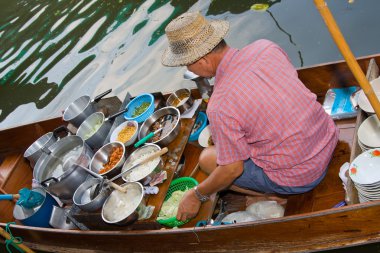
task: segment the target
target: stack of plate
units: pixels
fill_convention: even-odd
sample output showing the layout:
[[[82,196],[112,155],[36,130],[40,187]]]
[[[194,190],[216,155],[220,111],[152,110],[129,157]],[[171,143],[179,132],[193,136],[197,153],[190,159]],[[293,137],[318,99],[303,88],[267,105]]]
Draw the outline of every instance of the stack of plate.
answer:
[[[371,149],[365,152],[364,152],[354,159],[354,160],[351,164],[349,171],[350,178],[351,178],[358,192],[359,202],[362,203],[376,200],[380,200],[380,149]]]
[[[380,146],[380,122],[376,115],[374,114],[363,121],[358,130],[358,143],[362,150],[364,152],[374,148],[379,148]]]

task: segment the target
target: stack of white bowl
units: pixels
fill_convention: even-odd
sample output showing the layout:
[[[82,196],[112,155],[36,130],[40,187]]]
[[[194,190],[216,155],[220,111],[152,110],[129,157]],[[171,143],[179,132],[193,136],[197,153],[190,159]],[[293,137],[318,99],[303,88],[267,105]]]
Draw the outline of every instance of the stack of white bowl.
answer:
[[[380,122],[376,115],[374,114],[369,117],[365,120],[363,121],[358,130],[358,143],[362,150],[364,152],[371,149],[380,147]]]
[[[371,115],[375,113],[373,108],[370,103],[363,90],[360,90],[358,93],[358,106],[369,115]],[[370,83],[378,99],[380,99],[380,77],[371,81]]]
[[[354,183],[355,186],[358,192],[359,202],[362,203],[370,201],[380,200],[380,149],[371,149],[364,152],[354,159],[350,166],[349,173],[350,177]]]

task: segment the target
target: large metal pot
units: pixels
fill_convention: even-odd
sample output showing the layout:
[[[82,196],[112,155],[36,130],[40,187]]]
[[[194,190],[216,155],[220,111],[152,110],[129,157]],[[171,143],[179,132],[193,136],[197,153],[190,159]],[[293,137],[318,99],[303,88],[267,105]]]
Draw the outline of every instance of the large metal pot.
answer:
[[[69,122],[78,128],[85,119],[93,113],[96,112],[95,103],[97,103],[101,98],[110,93],[111,93],[112,89],[110,89],[96,96],[92,101],[90,97],[91,96],[85,95],[78,98],[67,107],[64,111],[63,116],[63,120]]]
[[[42,154],[35,167],[33,173],[34,179],[38,181],[47,191],[61,199],[62,202],[71,202],[74,193],[78,186],[85,180],[88,175],[87,171],[76,167],[81,166],[86,167],[88,166],[93,155],[93,152],[89,146],[78,136],[73,135],[65,137],[58,141],[49,148],[50,153]]]
[[[103,144],[107,137],[111,129],[112,125],[111,121],[118,116],[122,114],[128,110],[126,108],[112,115],[107,118],[105,116],[102,112],[96,112],[90,115],[80,126],[77,131],[76,135],[80,136],[91,148],[97,149],[103,146]]]
[[[118,225],[126,225],[131,223],[137,220],[139,216],[139,212],[145,208],[145,204],[143,200],[144,192],[143,187],[140,183],[136,182],[132,182],[121,185],[122,187],[126,187],[127,191],[124,193],[114,190],[104,203],[102,209],[102,218],[106,223]]]
[[[179,133],[181,128],[180,116],[180,112],[176,107],[168,106],[170,107],[165,107],[158,110],[152,114],[149,118],[145,120],[140,129],[138,135],[139,140],[143,138],[149,134],[152,130],[153,124],[158,121],[164,119],[164,117],[170,115],[174,118],[176,118],[171,124],[168,129],[166,125],[164,126],[159,140],[151,142],[151,143],[159,145],[162,147],[165,147],[175,139]]]
[[[51,216],[52,210],[54,205],[58,205],[55,199],[47,193],[45,191],[43,188],[34,188],[32,191],[38,192],[44,196],[44,200],[42,204],[36,207],[32,208],[25,208],[16,204],[14,208],[13,213],[14,218],[18,220],[25,225],[29,226],[42,227],[50,227],[49,222]]]
[[[43,135],[30,145],[24,153],[24,157],[29,160],[31,167],[33,168],[40,157],[43,153],[43,149],[49,147],[56,142],[59,138],[59,132],[65,132],[68,134],[70,133],[66,126],[62,125],[54,130],[53,132],[49,132]]]

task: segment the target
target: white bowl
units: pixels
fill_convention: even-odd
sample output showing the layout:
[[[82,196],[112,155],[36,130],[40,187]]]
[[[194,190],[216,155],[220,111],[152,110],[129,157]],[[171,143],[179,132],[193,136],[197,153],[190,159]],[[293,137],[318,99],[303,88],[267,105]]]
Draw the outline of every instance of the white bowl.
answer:
[[[376,115],[372,115],[363,121],[358,130],[358,135],[359,141],[367,147],[372,148],[380,147],[380,122],[377,117]]]
[[[135,131],[131,138],[125,142],[124,143],[125,146],[129,146],[133,144],[135,142],[138,135],[138,123],[135,121],[125,121],[116,128],[113,131],[110,138],[110,142],[120,141],[118,140],[118,136],[119,132],[127,126],[133,126],[135,127]]]
[[[199,144],[203,147],[207,147],[210,146],[208,142],[209,138],[211,135],[210,127],[208,126],[206,126],[202,131],[199,136],[198,140]]]
[[[361,90],[360,92],[359,90],[358,100],[358,104],[360,108],[364,111],[369,114],[374,114],[374,110],[371,105],[363,90]],[[378,99],[380,99],[380,78],[379,78],[372,80],[370,83]]]

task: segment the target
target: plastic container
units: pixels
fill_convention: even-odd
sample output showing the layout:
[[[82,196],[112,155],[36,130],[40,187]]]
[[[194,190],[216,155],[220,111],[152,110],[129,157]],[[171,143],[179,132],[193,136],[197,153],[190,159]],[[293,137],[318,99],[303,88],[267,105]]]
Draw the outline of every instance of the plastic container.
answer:
[[[201,126],[194,132],[190,135],[189,140],[190,141],[197,141],[199,137],[199,136],[202,131],[207,125],[207,117],[206,113],[202,112],[199,112],[195,123],[194,126],[195,128],[197,125],[197,124]]]
[[[189,189],[194,188],[198,183],[194,178],[190,177],[181,177],[181,178],[174,179],[170,185],[164,201],[168,200],[171,196],[173,192],[180,190],[181,191],[185,191]],[[184,221],[180,221],[175,218],[177,217],[170,217],[172,218],[157,220],[157,222],[165,226],[172,227],[178,227],[183,225],[186,224],[189,220]]]
[[[125,113],[124,114],[124,118],[129,121],[133,120],[138,122],[139,123],[140,123],[146,120],[149,116],[153,114],[155,108],[154,103],[154,97],[153,95],[148,93],[144,93],[136,97],[131,101],[130,101],[126,107],[129,110]],[[132,117],[133,114],[136,108],[142,105],[145,102],[151,103],[148,107],[144,112],[139,115],[135,117]]]

